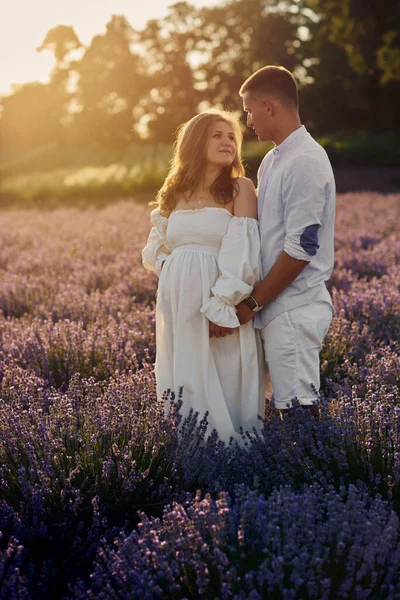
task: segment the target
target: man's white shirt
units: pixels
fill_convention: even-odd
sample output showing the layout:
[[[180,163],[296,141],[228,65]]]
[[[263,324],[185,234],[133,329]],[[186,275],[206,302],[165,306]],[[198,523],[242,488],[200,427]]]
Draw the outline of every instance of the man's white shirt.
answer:
[[[263,278],[267,275],[283,250],[294,259],[310,261],[309,263],[292,283],[274,300],[255,315],[254,326],[259,329],[263,328],[276,317],[284,312],[311,302],[323,301],[332,304],[330,296],[325,284],[332,272],[334,261],[335,182],[330,160],[324,150],[313,138],[302,125],[265,156],[258,171],[258,214],[261,243],[261,255]]]

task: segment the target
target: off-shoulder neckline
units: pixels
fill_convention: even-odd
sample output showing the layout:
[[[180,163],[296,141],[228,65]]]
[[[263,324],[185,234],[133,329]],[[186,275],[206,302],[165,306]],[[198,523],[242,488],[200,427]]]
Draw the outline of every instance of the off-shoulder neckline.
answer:
[[[230,215],[232,217],[234,216],[229,210],[223,207],[215,207],[208,206],[204,207],[191,209],[175,209],[171,211],[170,215],[175,214],[187,212],[187,213],[200,212],[206,210],[210,210],[223,211]]]

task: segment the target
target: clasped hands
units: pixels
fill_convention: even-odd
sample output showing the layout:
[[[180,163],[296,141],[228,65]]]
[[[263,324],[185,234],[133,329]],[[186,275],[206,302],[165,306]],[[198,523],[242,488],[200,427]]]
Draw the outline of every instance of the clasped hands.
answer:
[[[241,325],[242,325],[248,322],[254,317],[254,313],[247,305],[244,300],[235,307],[238,319]],[[226,335],[230,335],[238,328],[229,328],[218,325],[209,321],[209,333],[210,337],[218,337],[216,338],[225,337]]]

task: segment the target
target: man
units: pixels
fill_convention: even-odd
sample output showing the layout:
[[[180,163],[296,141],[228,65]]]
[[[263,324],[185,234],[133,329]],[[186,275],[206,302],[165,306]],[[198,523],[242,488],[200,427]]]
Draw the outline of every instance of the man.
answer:
[[[320,384],[319,353],[332,318],[333,306],[324,282],[330,278],[334,259],[335,184],[331,166],[325,150],[314,140],[301,123],[299,115],[297,85],[291,73],[283,67],[267,66],[257,71],[244,82],[239,92],[243,100],[243,107],[247,114],[247,125],[253,128],[260,141],[273,141],[276,147],[265,155],[258,172],[258,213],[261,241],[261,254],[264,279],[255,287],[251,296],[237,306],[237,314],[242,325],[253,318],[255,327],[260,329],[274,394],[275,408],[287,411],[292,405],[292,399],[296,397],[301,406],[314,406]]]

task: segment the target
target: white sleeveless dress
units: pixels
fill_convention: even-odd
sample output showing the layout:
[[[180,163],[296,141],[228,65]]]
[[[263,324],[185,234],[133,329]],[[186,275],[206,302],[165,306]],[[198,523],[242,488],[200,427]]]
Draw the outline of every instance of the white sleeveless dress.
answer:
[[[182,412],[185,417],[191,408],[200,412],[200,417],[208,410],[209,431],[215,428],[222,440],[228,441],[231,435],[237,439],[240,428],[251,431],[253,427],[260,428],[259,415],[264,416],[264,396],[263,364],[259,337],[251,322],[240,326],[234,306],[251,293],[261,274],[258,220],[250,218],[235,217],[225,208],[206,207],[198,209],[174,210],[168,219],[160,215],[159,208],[151,213],[152,228],[147,244],[142,253],[144,267],[158,274],[159,278],[156,312],[156,378],[158,395],[161,399],[164,390],[169,389],[177,392],[183,385],[183,405]],[[209,338],[209,320],[225,327],[235,328],[232,334],[222,338]]]

